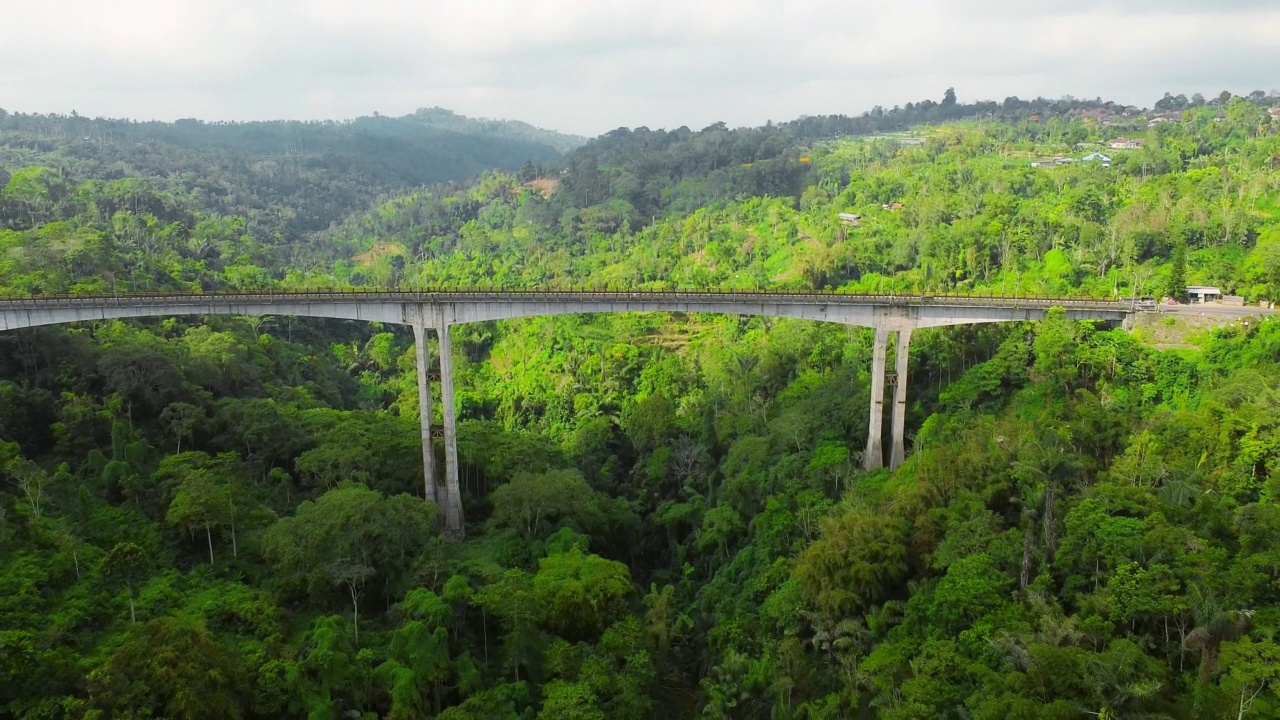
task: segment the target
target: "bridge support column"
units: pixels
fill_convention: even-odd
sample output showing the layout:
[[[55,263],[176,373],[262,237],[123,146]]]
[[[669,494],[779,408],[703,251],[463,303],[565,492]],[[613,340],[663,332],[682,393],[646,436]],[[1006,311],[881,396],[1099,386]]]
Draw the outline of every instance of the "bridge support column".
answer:
[[[442,316],[438,327],[444,431],[446,486],[444,513],[446,534],[455,539],[461,540],[465,533],[461,495],[459,485],[459,475],[453,381],[452,355],[449,324]]]
[[[895,469],[901,466],[905,460],[905,417],[907,406],[907,376],[909,368],[909,346],[912,333],[912,329],[900,329],[897,334],[896,361],[896,376],[895,399],[893,407],[892,434],[892,446],[889,467]]]
[[[431,435],[433,408],[429,375],[429,349],[427,345],[426,328],[419,318],[412,325],[416,345],[417,377],[420,411],[420,422],[424,471],[424,487],[426,500],[441,505],[438,495],[435,474],[434,444]]]
[[[882,430],[886,356],[887,352],[888,328],[876,327],[871,372],[870,407],[868,438],[864,458],[864,469],[873,470],[883,467]]]

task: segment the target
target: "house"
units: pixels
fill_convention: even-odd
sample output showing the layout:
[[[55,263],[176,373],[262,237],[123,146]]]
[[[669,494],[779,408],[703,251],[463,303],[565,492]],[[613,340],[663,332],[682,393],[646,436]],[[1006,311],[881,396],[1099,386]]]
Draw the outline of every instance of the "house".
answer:
[[[838,218],[841,224],[850,227],[860,227],[861,215],[852,213],[839,213]]]
[[[1039,168],[1058,167],[1058,164],[1055,159],[1037,159],[1039,160],[1034,160],[1030,163],[1031,167]]]
[[[1187,286],[1186,291],[1187,295],[1192,303],[1205,303],[1219,300],[1223,297],[1220,288],[1212,286]]]
[[[1105,167],[1109,167],[1112,161],[1111,157],[1096,151],[1085,156],[1080,160],[1083,162],[1099,162]]]
[[[1169,112],[1171,113],[1161,113],[1150,118],[1148,122],[1148,127],[1153,127],[1157,124],[1175,122],[1181,122],[1183,116],[1179,113]]]
[[[1109,148],[1114,149],[1142,149],[1142,141],[1135,139],[1121,137],[1113,140],[1108,144]]]
[[[1280,121],[1280,107],[1272,107],[1267,109],[1269,114],[1270,114],[1271,118]]]
[[[899,201],[895,201],[890,203],[881,205],[883,209],[893,211],[898,211],[904,209],[904,204]]]
[[[1068,116],[1079,119],[1088,124],[1102,123],[1105,124],[1109,123],[1111,117],[1111,113],[1109,109],[1105,107],[1099,107],[1095,108],[1087,108],[1069,111]]]

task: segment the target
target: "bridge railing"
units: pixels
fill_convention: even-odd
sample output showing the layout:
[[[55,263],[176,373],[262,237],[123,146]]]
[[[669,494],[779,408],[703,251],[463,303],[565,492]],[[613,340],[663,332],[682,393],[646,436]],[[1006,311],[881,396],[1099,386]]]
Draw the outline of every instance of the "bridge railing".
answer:
[[[971,304],[1014,306],[1023,304],[1128,308],[1134,305],[1133,301],[1079,296],[1057,296],[1016,293],[878,293],[831,290],[798,291],[785,289],[749,290],[714,288],[691,290],[624,291],[585,287],[564,289],[431,287],[427,288],[352,288],[277,290],[220,290],[199,292],[152,291],[105,294],[0,294],[0,306],[96,306],[122,304],[180,304],[204,302],[270,304],[291,302],[334,301],[446,302],[453,301],[579,300],[673,301],[706,300],[734,302],[785,301],[811,303],[821,299],[828,302],[859,304],[870,303],[905,304]]]

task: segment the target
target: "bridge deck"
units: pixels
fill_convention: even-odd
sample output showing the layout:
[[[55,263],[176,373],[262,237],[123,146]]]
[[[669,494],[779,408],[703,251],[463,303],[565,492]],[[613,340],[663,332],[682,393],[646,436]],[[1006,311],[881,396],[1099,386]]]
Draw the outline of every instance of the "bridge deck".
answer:
[[[312,303],[485,303],[537,302],[576,303],[640,302],[647,303],[754,303],[763,302],[815,305],[853,306],[935,306],[1009,308],[1042,308],[1058,306],[1083,310],[1133,311],[1133,302],[1081,298],[1034,296],[858,294],[827,292],[734,291],[603,291],[581,290],[381,290],[178,293],[172,292],[150,293],[63,295],[0,296],[0,310],[41,309],[59,307],[139,307],[153,305],[256,305]]]

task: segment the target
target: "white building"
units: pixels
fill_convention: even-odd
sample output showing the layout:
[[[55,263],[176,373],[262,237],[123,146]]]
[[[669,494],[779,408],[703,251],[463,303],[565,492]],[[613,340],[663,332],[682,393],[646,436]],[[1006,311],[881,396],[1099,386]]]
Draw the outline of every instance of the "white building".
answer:
[[[1221,288],[1210,286],[1189,286],[1185,289],[1192,303],[1203,303],[1220,300],[1222,296]]]

